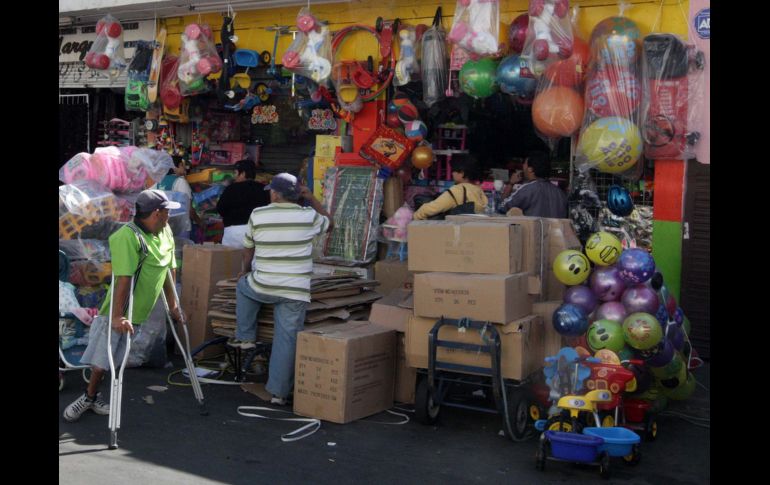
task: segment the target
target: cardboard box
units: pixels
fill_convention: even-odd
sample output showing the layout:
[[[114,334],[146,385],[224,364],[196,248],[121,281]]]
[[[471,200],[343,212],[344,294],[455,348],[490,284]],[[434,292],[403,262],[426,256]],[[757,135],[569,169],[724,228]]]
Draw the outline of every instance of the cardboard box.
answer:
[[[408,318],[413,315],[413,309],[398,305],[406,301],[411,295],[411,290],[398,289],[394,289],[383,298],[372,304],[369,321],[387,328],[390,328],[398,332],[405,332],[407,324]]]
[[[415,397],[416,377],[417,373],[415,368],[408,366],[406,362],[406,347],[405,336],[403,333],[397,334],[397,349],[395,379],[394,401],[401,403],[413,404]]]
[[[557,308],[563,304],[563,300],[554,301],[540,302],[533,304],[533,308],[532,313],[542,317],[544,326],[544,357],[553,356],[557,354],[561,348],[567,345],[564,337],[555,330],[552,322],[553,314]]]
[[[412,289],[414,280],[414,272],[409,271],[407,261],[401,261],[397,260],[381,260],[376,262],[374,266],[374,278],[381,283],[378,289],[379,292],[386,295],[390,293],[395,289]]]
[[[512,224],[507,225],[475,222],[459,223],[448,221],[414,221],[408,225],[408,267],[410,271],[442,271],[466,273],[495,274],[514,274],[522,271],[522,231],[520,226]]]
[[[183,310],[186,315],[191,349],[203,343],[216,337],[208,322],[209,301],[216,292],[216,282],[237,276],[241,269],[243,254],[243,250],[228,247],[217,244],[206,244],[202,245],[186,245],[183,249],[183,262],[181,302]],[[224,349],[219,346],[212,346],[205,349],[199,356],[204,357],[220,354]]]
[[[332,275],[340,275],[351,274],[358,275],[366,279],[374,279],[374,265],[370,264],[362,267],[354,266],[333,265],[313,262],[313,272],[317,274]]]
[[[429,272],[415,275],[414,300],[414,315],[424,317],[466,318],[497,323],[510,322],[531,313],[532,305],[528,292],[528,275],[524,273],[512,275],[485,275]]]
[[[501,338],[501,370],[504,378],[521,380],[542,368],[543,359],[543,323],[540,316],[530,315],[524,318],[502,325],[494,325]],[[438,320],[433,318],[410,317],[406,334],[406,363],[411,367],[427,369],[428,364],[428,334]],[[491,359],[489,353],[444,348],[440,347],[437,351],[437,360],[450,363],[491,368]],[[437,337],[443,340],[475,344],[483,344],[479,330],[468,329],[464,332],[458,332],[457,327],[450,324],[441,328]]]
[[[366,321],[352,321],[345,324],[329,325],[298,333],[295,364],[294,413],[342,424],[389,409],[393,406],[396,344],[396,335],[394,331]]]
[[[335,155],[335,148],[340,147],[342,143],[340,136],[328,135],[316,135],[315,157],[331,158],[333,159]]]

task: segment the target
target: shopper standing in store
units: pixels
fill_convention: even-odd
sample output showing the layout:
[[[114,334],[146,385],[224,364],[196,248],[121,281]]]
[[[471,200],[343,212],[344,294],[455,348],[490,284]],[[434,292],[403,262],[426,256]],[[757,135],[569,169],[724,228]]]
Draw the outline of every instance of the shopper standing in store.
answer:
[[[552,218],[568,218],[568,212],[567,196],[560,188],[549,181],[551,167],[549,157],[544,152],[531,152],[525,161],[522,172],[514,172],[509,181],[510,186],[520,183],[523,172],[525,182],[505,199],[498,211],[504,214],[512,208],[516,207],[522,210],[524,216]]]
[[[488,199],[478,183],[479,175],[478,163],[472,155],[454,155],[451,161],[451,173],[455,185],[442,193],[434,200],[424,203],[418,207],[413,216],[413,220],[422,220],[453,213],[484,213],[488,203]]]
[[[308,188],[300,185],[296,177],[285,172],[275,176],[266,188],[270,193],[270,204],[253,210],[247,224],[248,228],[242,243],[245,248],[241,272],[236,289],[236,336],[228,341],[228,345],[246,350],[256,348],[257,316],[262,304],[272,304],[274,308],[274,333],[270,358],[268,380],[265,387],[273,396],[271,403],[285,406],[294,382],[294,369],[297,333],[304,328],[305,313],[310,300],[310,284],[313,271],[312,251],[314,237],[332,229],[331,217]],[[309,201],[311,207],[300,207],[299,202],[303,199]],[[250,271],[252,260],[257,269]]]
[[[235,178],[231,184],[225,188],[217,203],[216,210],[223,217],[224,231],[222,245],[237,248],[243,248],[244,235],[247,229],[247,223],[252,212],[256,208],[265,206],[270,203],[270,197],[265,189],[265,185],[254,180],[257,173],[257,166],[253,161],[246,159],[238,161],[235,165]]]

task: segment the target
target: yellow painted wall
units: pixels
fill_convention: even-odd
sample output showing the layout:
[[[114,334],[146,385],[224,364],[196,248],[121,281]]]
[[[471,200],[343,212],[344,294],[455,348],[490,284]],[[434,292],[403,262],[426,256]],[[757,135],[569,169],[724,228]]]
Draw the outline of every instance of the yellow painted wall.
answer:
[[[398,18],[411,25],[422,23],[430,25],[438,5],[443,6],[444,26],[448,29],[451,25],[456,1],[416,0],[353,0],[348,3],[314,5],[311,11],[322,20],[329,21],[331,30],[336,31],[346,26],[359,23],[373,26],[378,15],[388,19]],[[300,7],[290,7],[265,10],[241,11],[236,14],[235,31],[239,39],[237,47],[261,52],[267,50],[272,52],[274,34],[264,29],[273,25],[295,26],[296,15]],[[682,1],[680,6],[678,0],[664,0],[662,10],[660,1],[631,0],[624,15],[635,21],[644,35],[648,34],[660,14],[658,31],[669,32],[686,36],[688,23],[681,12],[689,12],[689,0]],[[588,38],[593,27],[602,19],[618,14],[617,2],[606,0],[574,0],[569,4],[580,6],[579,33],[583,38]],[[192,22],[209,23],[215,32],[215,41],[219,43],[222,18],[220,13],[164,19],[169,35],[167,43],[169,53],[179,54],[181,42],[180,37],[185,25]],[[376,43],[368,33],[354,33],[345,43],[341,54],[346,58],[365,59],[369,54],[378,59]],[[501,41],[505,40],[507,26],[514,18],[527,11],[528,0],[501,0],[500,17],[501,24],[500,35]],[[291,36],[284,36],[279,40],[277,62],[291,43]]]

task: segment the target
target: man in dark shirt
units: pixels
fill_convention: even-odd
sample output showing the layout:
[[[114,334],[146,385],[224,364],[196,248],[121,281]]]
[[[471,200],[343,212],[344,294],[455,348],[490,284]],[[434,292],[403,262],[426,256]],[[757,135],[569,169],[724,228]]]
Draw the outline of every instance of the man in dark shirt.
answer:
[[[264,190],[264,184],[254,181],[257,171],[256,164],[250,160],[240,160],[235,165],[235,179],[223,192],[218,201],[216,209],[223,219],[224,229],[222,244],[230,247],[243,248],[244,236],[247,229],[247,223],[253,209],[270,204],[269,193]]]
[[[562,190],[548,180],[550,173],[550,162],[546,154],[539,152],[532,152],[525,161],[523,167],[523,174],[526,181],[506,199],[499,209],[500,213],[505,213],[514,207],[520,208],[525,216],[553,218],[567,218],[568,214],[567,196]],[[521,176],[517,171],[511,177],[510,184],[520,183]]]

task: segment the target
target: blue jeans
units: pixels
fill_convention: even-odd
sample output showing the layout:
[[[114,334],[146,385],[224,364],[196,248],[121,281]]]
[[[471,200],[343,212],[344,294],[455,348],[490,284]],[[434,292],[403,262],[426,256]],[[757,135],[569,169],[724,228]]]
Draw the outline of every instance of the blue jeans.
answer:
[[[250,276],[246,275],[239,279],[236,290],[236,317],[237,325],[235,335],[238,340],[256,340],[257,332],[257,316],[262,304],[274,304],[274,332],[272,348],[269,366],[269,374],[266,390],[275,396],[286,398],[293,389],[297,333],[304,329],[304,324],[307,302],[290,299],[258,293],[253,290],[246,279]]]

